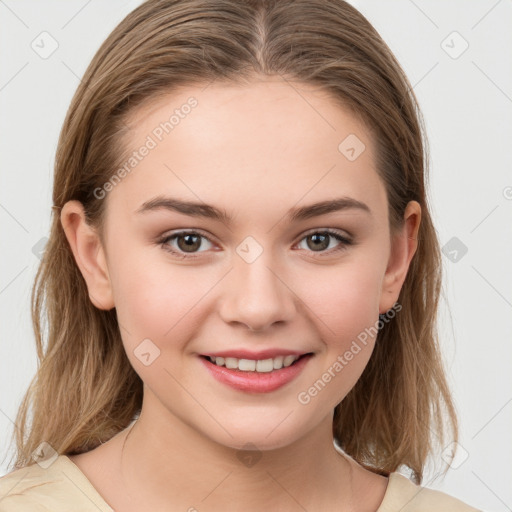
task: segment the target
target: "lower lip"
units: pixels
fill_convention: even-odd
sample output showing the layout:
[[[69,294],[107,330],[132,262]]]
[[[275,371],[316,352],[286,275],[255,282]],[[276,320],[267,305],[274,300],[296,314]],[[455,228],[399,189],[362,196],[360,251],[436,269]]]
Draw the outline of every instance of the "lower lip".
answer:
[[[287,367],[269,372],[244,371],[231,369],[217,365],[204,357],[199,357],[213,377],[219,381],[235,389],[248,392],[263,393],[270,392],[278,389],[291,381],[298,376],[312,356],[312,353],[302,357],[295,363]]]

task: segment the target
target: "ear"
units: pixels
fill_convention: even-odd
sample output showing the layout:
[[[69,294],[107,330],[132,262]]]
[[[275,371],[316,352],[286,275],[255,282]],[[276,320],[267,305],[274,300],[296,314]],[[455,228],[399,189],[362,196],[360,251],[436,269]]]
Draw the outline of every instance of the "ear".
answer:
[[[104,249],[96,230],[86,222],[85,213],[81,202],[74,200],[67,202],[61,209],[61,223],[77,264],[87,284],[90,300],[98,309],[109,310],[114,307],[113,296]]]
[[[406,278],[410,263],[417,249],[418,243],[417,236],[421,220],[421,207],[417,201],[410,201],[408,204],[404,213],[404,225],[401,231],[391,238],[391,252],[386,271],[383,279],[381,293],[379,308],[379,313],[383,314],[393,307],[398,299],[401,288]]]

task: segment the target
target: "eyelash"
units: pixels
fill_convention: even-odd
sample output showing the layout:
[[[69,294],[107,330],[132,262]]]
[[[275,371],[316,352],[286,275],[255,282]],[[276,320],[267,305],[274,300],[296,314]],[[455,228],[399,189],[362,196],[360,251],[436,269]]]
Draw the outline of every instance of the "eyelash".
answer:
[[[326,254],[332,254],[341,251],[346,250],[346,247],[354,244],[353,240],[347,238],[339,233],[338,231],[327,228],[322,230],[316,230],[306,233],[299,241],[299,243],[309,236],[316,234],[326,234],[331,236],[340,242],[341,242],[338,246],[333,249],[318,252],[312,251],[307,251],[313,253],[314,257],[322,257]],[[197,258],[199,253],[183,253],[171,248],[167,243],[171,240],[186,235],[198,235],[213,244],[213,243],[208,237],[197,231],[180,231],[170,235],[166,235],[157,242],[163,247],[163,249],[182,259],[190,259]]]

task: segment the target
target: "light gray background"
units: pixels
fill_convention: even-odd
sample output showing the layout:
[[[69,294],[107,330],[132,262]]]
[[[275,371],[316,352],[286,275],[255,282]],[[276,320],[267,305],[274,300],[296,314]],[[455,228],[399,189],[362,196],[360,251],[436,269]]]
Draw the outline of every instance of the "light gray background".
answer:
[[[510,0],[449,1],[405,0],[353,0],[353,4],[369,18],[399,59],[409,77],[424,113],[431,150],[430,204],[442,246],[446,246],[446,299],[441,302],[442,344],[461,424],[459,451],[455,463],[444,479],[428,473],[423,485],[449,493],[478,508],[500,512],[512,510],[512,270],[512,141],[512,4]],[[1,252],[0,297],[1,331],[0,354],[0,474],[5,474],[13,447],[8,445],[18,404],[36,369],[36,357],[29,308],[30,291],[39,260],[36,254],[39,241],[49,233],[53,163],[59,131],[70,101],[86,67],[108,33],[141,1],[26,1],[0,0],[0,143],[1,169],[0,206]],[[44,60],[32,48],[46,30],[59,44],[55,52]]]

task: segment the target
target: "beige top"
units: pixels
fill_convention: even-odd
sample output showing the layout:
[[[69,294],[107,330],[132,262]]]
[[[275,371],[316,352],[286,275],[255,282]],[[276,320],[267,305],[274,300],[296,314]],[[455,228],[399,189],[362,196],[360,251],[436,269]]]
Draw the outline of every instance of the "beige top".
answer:
[[[0,512],[70,512],[114,512],[77,466],[66,455],[60,455],[46,469],[36,463],[11,472],[0,478]],[[387,488],[382,503],[376,512],[482,512],[443,492],[416,485],[401,473],[395,472],[390,474]]]

